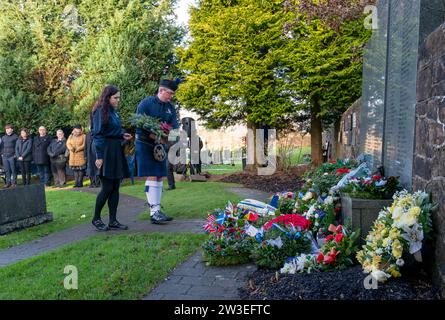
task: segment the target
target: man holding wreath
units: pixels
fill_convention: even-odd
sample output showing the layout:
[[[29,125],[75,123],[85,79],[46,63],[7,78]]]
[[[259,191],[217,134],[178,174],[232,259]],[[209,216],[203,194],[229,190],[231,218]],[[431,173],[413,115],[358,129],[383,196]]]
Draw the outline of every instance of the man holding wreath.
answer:
[[[172,220],[173,218],[166,216],[161,210],[161,202],[163,186],[163,178],[167,176],[167,156],[163,158],[162,153],[167,153],[163,147],[167,142],[166,136],[160,138],[155,134],[141,128],[136,128],[136,157],[138,176],[146,178],[145,191],[150,209],[151,222],[155,224],[162,224]],[[151,117],[159,119],[161,123],[161,130],[162,128],[167,136],[170,129],[178,129],[179,125],[175,109],[170,102],[178,86],[178,80],[161,80],[157,95],[144,98],[137,108],[137,115],[147,115]]]

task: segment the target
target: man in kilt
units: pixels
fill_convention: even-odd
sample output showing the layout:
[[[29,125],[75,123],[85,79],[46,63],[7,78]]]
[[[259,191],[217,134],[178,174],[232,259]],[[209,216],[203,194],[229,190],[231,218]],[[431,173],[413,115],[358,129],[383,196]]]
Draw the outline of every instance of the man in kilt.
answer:
[[[146,178],[145,187],[145,191],[150,209],[151,222],[155,224],[163,224],[173,219],[161,211],[161,202],[163,187],[163,178],[167,176],[167,165],[168,157],[162,161],[155,159],[154,154],[156,135],[139,128],[136,131],[136,157],[138,176]],[[137,114],[145,114],[152,117],[160,119],[160,121],[169,124],[174,129],[178,129],[179,125],[175,109],[170,102],[174,94],[178,87],[178,81],[174,80],[162,80],[156,95],[144,98],[137,108]],[[161,143],[166,144],[166,139],[162,137]]]

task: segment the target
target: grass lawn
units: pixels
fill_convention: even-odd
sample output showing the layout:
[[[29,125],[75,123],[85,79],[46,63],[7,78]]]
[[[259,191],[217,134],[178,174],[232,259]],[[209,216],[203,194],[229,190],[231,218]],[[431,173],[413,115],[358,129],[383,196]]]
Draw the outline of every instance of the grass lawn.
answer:
[[[140,299],[144,296],[158,283],[164,280],[167,275],[180,263],[184,261],[198,249],[207,235],[184,233],[169,234],[151,233],[149,234],[130,234],[110,236],[97,236],[27,260],[0,269],[0,299],[90,299]],[[65,290],[64,285],[64,268],[69,265],[75,266],[78,271],[78,290]]]
[[[164,191],[162,197],[162,204],[166,213],[177,219],[196,218],[206,218],[207,212],[217,208],[224,208],[229,199],[233,204],[243,199],[236,194],[224,190],[228,187],[235,187],[240,185],[215,182],[176,182],[176,189],[172,191]],[[143,182],[138,181],[135,186],[123,186],[120,192],[142,199],[146,200],[146,196],[143,190],[144,186]],[[141,220],[149,220],[148,211],[139,216]],[[168,187],[167,182],[164,182],[164,188]]]
[[[242,163],[240,162],[235,162],[235,166],[225,164],[221,164],[217,165],[213,164],[206,165],[202,164],[202,172],[207,172],[213,175],[217,175],[231,173],[241,172],[242,170]]]
[[[293,165],[301,164],[304,163],[303,159],[303,155],[312,153],[311,152],[311,147],[305,147],[301,148],[296,148],[292,150],[291,161]]]
[[[92,194],[81,192],[75,192],[67,190],[53,189],[46,189],[47,211],[53,213],[54,221],[7,234],[0,236],[0,249],[6,248],[21,244],[47,235],[68,228],[84,223],[90,222],[92,217],[96,196]],[[109,211],[105,206],[103,213],[105,215]],[[80,217],[85,214],[85,218]]]

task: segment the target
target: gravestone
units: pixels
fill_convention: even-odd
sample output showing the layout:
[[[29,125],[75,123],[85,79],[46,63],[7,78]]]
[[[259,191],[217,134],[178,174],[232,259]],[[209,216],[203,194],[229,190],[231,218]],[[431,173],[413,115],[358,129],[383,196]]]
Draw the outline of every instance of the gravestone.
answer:
[[[38,184],[21,186],[11,189],[0,190],[0,235],[5,234],[20,229],[36,225],[53,220],[52,214],[47,212],[45,192],[44,185]]]

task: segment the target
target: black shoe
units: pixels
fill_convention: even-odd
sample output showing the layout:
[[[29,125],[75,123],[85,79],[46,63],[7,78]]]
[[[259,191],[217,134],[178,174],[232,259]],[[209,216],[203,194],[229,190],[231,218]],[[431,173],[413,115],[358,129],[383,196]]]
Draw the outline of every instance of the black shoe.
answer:
[[[110,229],[114,229],[127,230],[128,228],[129,227],[120,223],[116,220],[116,221],[109,223],[108,226]]]
[[[96,228],[99,231],[106,231],[110,230],[108,226],[103,223],[102,220],[94,220],[96,221],[92,221],[92,223]]]
[[[151,217],[151,222],[154,224],[162,224],[166,222],[168,222],[167,217],[164,215],[159,211],[156,211]]]
[[[165,220],[168,221],[172,221],[173,219],[172,217],[168,216],[164,213],[161,211],[160,210],[159,214],[164,217]]]
[[[10,188],[11,186],[11,184],[9,183],[7,184],[6,184],[5,188]]]
[[[174,186],[169,186],[166,190],[168,191],[176,189],[176,187]]]

